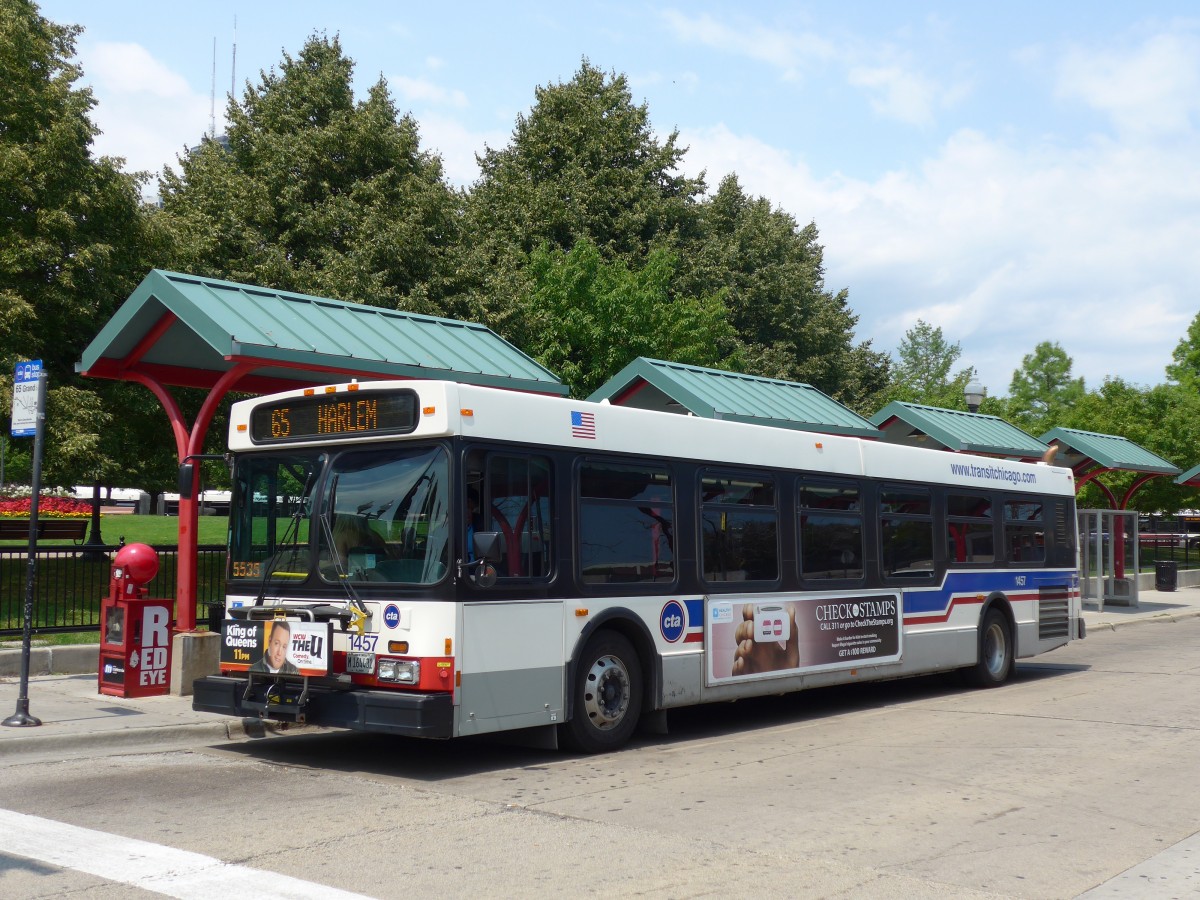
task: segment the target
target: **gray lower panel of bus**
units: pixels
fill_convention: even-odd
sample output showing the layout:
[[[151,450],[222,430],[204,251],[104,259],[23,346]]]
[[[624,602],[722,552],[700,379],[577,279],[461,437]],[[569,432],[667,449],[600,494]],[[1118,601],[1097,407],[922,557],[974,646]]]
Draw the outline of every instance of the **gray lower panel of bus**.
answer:
[[[341,690],[310,686],[302,707],[276,708],[257,696],[245,697],[247,679],[221,676],[207,676],[195,680],[193,687],[193,709],[240,717],[264,717],[286,721],[303,721],[308,724],[427,738],[448,738],[452,736],[453,709],[451,694],[420,694],[400,692]],[[299,694],[300,683],[286,684]]]
[[[498,731],[558,724],[564,722],[564,670],[561,665],[540,668],[511,670],[462,675],[456,734],[460,735],[489,733]]]

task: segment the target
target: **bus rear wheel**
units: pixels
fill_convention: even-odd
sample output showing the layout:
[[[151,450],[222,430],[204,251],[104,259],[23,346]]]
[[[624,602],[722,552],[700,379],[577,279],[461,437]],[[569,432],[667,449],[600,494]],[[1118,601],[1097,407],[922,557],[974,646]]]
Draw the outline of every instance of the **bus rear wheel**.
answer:
[[[987,610],[980,626],[978,656],[976,664],[965,672],[969,681],[979,687],[997,687],[1006,682],[1010,676],[1013,668],[1015,648],[1011,626],[1006,616],[998,609],[993,607]]]
[[[600,631],[589,640],[578,660],[575,678],[572,717],[560,729],[560,741],[569,749],[585,753],[597,753],[615,750],[627,742],[637,725],[642,705],[642,673],[639,659],[632,645],[624,636],[612,631]]]

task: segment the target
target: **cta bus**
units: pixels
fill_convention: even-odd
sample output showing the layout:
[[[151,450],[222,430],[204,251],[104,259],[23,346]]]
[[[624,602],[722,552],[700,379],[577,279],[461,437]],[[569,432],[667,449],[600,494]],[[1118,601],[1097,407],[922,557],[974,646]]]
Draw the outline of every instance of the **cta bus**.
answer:
[[[982,687],[1005,683],[1017,659],[1036,656],[1082,637],[1073,474],[1067,469],[438,381],[344,383],[243,401],[232,407],[229,443],[233,465],[227,598],[219,673],[194,683],[196,710],[434,739],[533,728],[522,739],[591,753],[614,749],[627,741],[640,721],[659,731],[674,707],[958,669]]]

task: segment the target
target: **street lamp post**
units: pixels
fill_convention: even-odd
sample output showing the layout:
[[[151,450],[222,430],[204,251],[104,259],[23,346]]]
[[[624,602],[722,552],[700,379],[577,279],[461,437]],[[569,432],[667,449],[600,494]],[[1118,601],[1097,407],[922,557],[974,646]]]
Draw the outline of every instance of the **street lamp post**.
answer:
[[[976,381],[972,381],[966,385],[964,392],[964,397],[968,408],[971,413],[977,413],[982,401],[987,397],[987,388]]]

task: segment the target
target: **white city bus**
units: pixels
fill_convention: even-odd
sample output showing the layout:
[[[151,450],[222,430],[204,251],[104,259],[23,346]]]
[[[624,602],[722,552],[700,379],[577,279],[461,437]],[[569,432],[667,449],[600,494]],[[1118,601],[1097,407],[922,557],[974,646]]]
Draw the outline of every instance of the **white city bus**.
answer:
[[[1033,657],[1083,636],[1078,585],[1073,474],[1067,469],[437,381],[346,383],[235,403],[229,425],[233,475],[226,617],[222,625],[221,673],[195,682],[195,709],[437,739],[525,728],[586,753],[619,747],[642,719],[662,728],[669,708],[826,686],[959,669],[980,685],[997,686],[1009,677],[1016,657]]]

